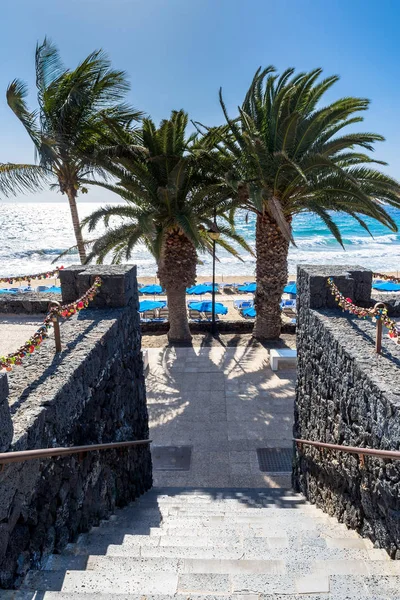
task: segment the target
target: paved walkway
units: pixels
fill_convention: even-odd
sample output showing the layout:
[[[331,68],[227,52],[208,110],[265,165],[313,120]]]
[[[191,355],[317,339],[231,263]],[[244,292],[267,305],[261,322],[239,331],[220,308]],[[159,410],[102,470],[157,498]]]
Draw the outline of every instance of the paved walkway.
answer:
[[[147,396],[150,424],[150,433],[154,446],[192,446],[192,461],[190,471],[154,471],[154,485],[163,486],[241,487],[290,486],[290,476],[271,476],[260,472],[256,449],[262,447],[291,448],[293,416],[295,369],[291,368],[273,373],[269,366],[269,351],[261,347],[253,348],[192,347],[178,348],[149,349],[150,372],[147,377]]]
[[[32,336],[43,322],[45,315],[18,315],[0,314],[0,355],[2,356],[15,351]]]

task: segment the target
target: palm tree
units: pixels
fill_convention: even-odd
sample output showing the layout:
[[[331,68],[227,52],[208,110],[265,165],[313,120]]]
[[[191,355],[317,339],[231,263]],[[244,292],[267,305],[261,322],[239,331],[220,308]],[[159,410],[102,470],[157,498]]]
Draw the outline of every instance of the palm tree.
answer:
[[[56,180],[55,187],[68,198],[74,231],[81,262],[85,262],[86,254],[79,219],[76,200],[79,189],[83,194],[88,190],[81,185],[81,180],[98,171],[90,157],[98,146],[107,143],[114,126],[128,126],[142,115],[121,102],[129,87],[124,72],[111,69],[110,63],[102,51],[93,52],[74,70],[70,71],[63,66],[57,48],[46,38],[42,44],[37,46],[35,60],[38,109],[30,112],[25,101],[28,91],[26,85],[16,78],[7,88],[7,100],[8,104],[25,128],[34,145],[38,163],[34,165],[0,165],[0,191],[7,193],[35,189],[48,180]]]
[[[186,288],[194,284],[196,279],[197,250],[208,251],[211,247],[211,239],[208,232],[212,230],[214,208],[219,215],[232,206],[230,187],[210,170],[211,163],[206,156],[194,156],[190,151],[197,143],[195,136],[186,137],[188,117],[184,111],[173,111],[169,120],[163,120],[158,129],[151,119],[144,119],[139,144],[137,139],[132,140],[130,134],[124,131],[116,143],[117,150],[98,154],[98,163],[117,179],[117,183],[96,182],[101,186],[116,193],[127,201],[125,205],[107,206],[96,211],[82,222],[92,231],[101,220],[106,226],[106,232],[95,241],[88,257],[88,262],[96,257],[100,263],[111,252],[114,262],[130,259],[132,248],[140,241],[144,242],[157,261],[160,283],[165,288],[168,300],[170,330],[168,335],[171,341],[186,341],[191,339],[186,309]],[[226,239],[227,235],[248,250],[248,246],[229,224],[221,224],[218,229],[226,236],[217,240],[220,245],[238,256],[237,252]],[[123,223],[110,228],[110,219],[115,217],[123,218]]]
[[[255,299],[257,315],[254,331],[255,338],[274,339],[280,336],[280,304],[283,288],[287,281],[287,261],[289,244],[293,243],[292,222],[294,215],[308,211],[317,214],[342,246],[343,242],[339,229],[332,217],[332,212],[346,212],[370,233],[363,216],[372,217],[393,231],[397,231],[396,224],[384,208],[385,203],[396,207],[400,207],[400,187],[397,181],[372,167],[371,163],[386,164],[372,159],[366,151],[372,151],[375,142],[383,141],[383,137],[374,133],[342,132],[344,128],[363,120],[359,113],[368,109],[369,100],[350,97],[340,99],[326,106],[320,106],[321,98],[339,78],[335,75],[317,82],[322,69],[296,75],[293,69],[287,69],[279,78],[273,67],[257,71],[236,119],[230,119],[220,91],[220,101],[227,125],[209,129],[204,142],[206,147],[217,149],[228,181],[244,208],[256,214],[256,267],[257,289]]]

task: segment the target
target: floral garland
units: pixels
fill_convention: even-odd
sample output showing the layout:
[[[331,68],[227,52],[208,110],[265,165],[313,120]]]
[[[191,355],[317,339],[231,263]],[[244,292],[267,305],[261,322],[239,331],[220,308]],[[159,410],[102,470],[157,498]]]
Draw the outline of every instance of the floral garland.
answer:
[[[57,278],[60,270],[61,270],[65,267],[61,266],[62,267],[56,267],[56,270],[36,274],[11,277],[6,277],[0,278],[0,283],[4,283],[11,284],[18,282],[27,281],[30,286],[31,280],[40,280],[52,278]]]
[[[373,273],[373,278],[377,279],[381,279],[385,281],[390,281],[396,283],[400,283],[400,278],[392,276],[387,274],[379,273]]]
[[[96,277],[93,285],[76,301],[66,305],[51,307],[42,324],[28,341],[15,352],[0,357],[0,368],[6,369],[6,371],[11,371],[14,365],[21,365],[23,358],[35,351],[49,335],[49,331],[53,325],[54,320],[59,316],[67,319],[81,310],[88,307],[90,301],[92,301],[98,292],[102,282],[100,277]]]
[[[400,338],[400,332],[397,323],[388,317],[388,311],[386,307],[381,307],[365,308],[355,305],[350,298],[345,298],[336,285],[331,277],[329,277],[327,283],[331,290],[331,292],[339,306],[345,311],[357,316],[359,318],[369,318],[377,320],[382,320],[383,325],[389,330],[389,337],[393,339],[399,344]]]

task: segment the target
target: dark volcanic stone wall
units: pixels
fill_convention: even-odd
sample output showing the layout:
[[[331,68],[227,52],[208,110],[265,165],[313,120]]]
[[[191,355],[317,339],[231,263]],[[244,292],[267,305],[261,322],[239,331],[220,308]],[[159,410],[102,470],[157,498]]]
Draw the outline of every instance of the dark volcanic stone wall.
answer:
[[[298,303],[299,309],[297,335],[298,371],[295,411],[294,437],[343,445],[379,449],[400,450],[400,347],[386,337],[383,341],[382,355],[375,354],[375,325],[370,321],[349,317],[337,309],[328,308],[333,304],[325,282],[327,275],[332,275],[343,293],[358,304],[367,303],[370,297],[370,273],[360,268],[345,272],[342,268],[305,267],[299,269],[298,288]],[[303,445],[296,453],[294,472],[294,487],[304,493],[309,500],[388,551],[392,557],[400,558],[400,462],[366,457],[364,468],[358,456],[339,452],[323,451]]]
[[[97,304],[101,306],[114,305],[109,309],[87,309],[63,324],[61,330],[63,349],[62,354],[54,355],[53,340],[48,340],[39,351],[27,359],[23,367],[17,368],[8,376],[8,426],[0,427],[0,452],[40,448],[101,443],[148,438],[148,421],[142,359],[135,268],[119,267],[109,274],[106,298],[98,297]],[[115,507],[124,505],[145,492],[152,484],[150,448],[146,445],[129,449],[111,450],[6,465],[0,474],[0,587],[18,586],[29,567],[39,567],[50,553],[60,550],[80,533],[109,515]],[[3,377],[0,381],[0,417],[7,415],[2,397],[5,393]],[[113,299],[111,275],[117,275],[116,294]],[[13,437],[10,444],[10,415],[12,419]],[[94,274],[88,276],[88,288]]]

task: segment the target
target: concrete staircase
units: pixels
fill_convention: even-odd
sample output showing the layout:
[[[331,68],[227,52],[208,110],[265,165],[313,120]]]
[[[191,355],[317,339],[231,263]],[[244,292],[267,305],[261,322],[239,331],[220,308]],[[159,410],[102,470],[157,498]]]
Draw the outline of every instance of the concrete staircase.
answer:
[[[206,489],[196,490],[166,488],[152,490],[137,501],[79,538],[76,544],[69,545],[63,554],[50,556],[44,570],[29,572],[20,591],[0,591],[0,600],[166,600],[173,597],[182,600],[224,598],[239,600],[328,599],[336,600],[393,599],[400,597],[400,561],[391,561],[385,551],[373,548],[372,544],[290,491],[281,489],[247,490]]]

